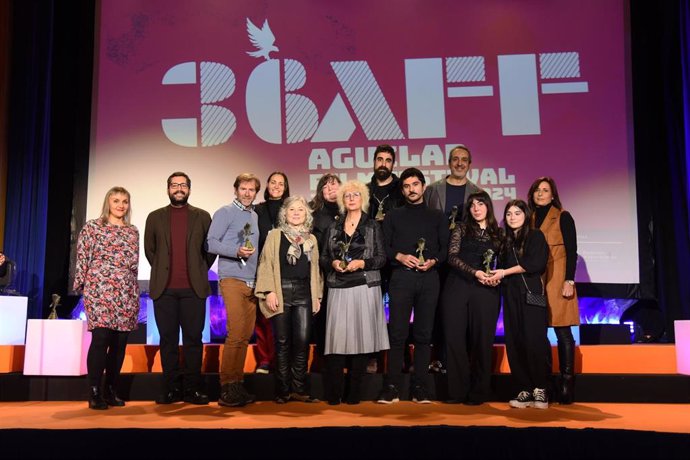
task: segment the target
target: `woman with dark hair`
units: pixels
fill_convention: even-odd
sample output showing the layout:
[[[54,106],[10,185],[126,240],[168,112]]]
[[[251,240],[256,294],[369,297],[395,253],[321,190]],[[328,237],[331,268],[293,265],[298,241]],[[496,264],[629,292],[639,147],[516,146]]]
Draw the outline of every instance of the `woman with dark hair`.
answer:
[[[547,307],[528,304],[526,299],[527,293],[544,294],[544,288],[541,277],[545,269],[548,258],[548,247],[541,230],[530,228],[531,211],[523,200],[512,200],[505,205],[504,216],[505,240],[500,259],[501,269],[497,270],[490,281],[502,281],[505,335],[506,347],[512,375],[520,389],[517,397],[509,401],[510,406],[516,408],[535,407],[541,409],[548,409],[548,397],[546,391],[550,347],[547,337]]]
[[[349,392],[345,402],[349,404],[359,404],[361,397],[361,382],[366,370],[368,355],[390,348],[382,299],[380,269],[387,263],[383,239],[383,233],[379,224],[367,215],[369,203],[369,189],[361,182],[353,180],[345,183],[338,192],[338,203],[344,218],[340,221],[332,223],[325,234],[321,254],[321,266],[327,280],[329,309],[327,315],[325,351],[327,368],[324,381],[325,393],[329,405],[337,405],[342,401],[344,392],[344,368],[347,367],[350,381]]]
[[[561,404],[571,404],[574,399],[575,343],[571,328],[580,324],[578,301],[574,282],[577,258],[577,238],[574,220],[568,211],[563,210],[555,181],[549,177],[540,177],[534,181],[529,190],[528,197],[529,206],[533,213],[530,221],[532,227],[540,229],[544,235],[549,247],[549,257],[544,278],[549,314],[549,326],[553,326],[557,339],[560,374],[557,395]]]
[[[262,314],[271,320],[275,337],[276,357],[276,402],[280,404],[285,403],[291,399],[306,402],[318,401],[309,394],[307,382],[308,347],[311,328],[311,316],[319,311],[322,286],[319,268],[319,252],[316,238],[311,234],[312,216],[304,199],[300,196],[287,198],[278,213],[278,228],[269,232],[258,268],[255,292]]]
[[[501,249],[501,235],[494,214],[492,201],[486,191],[471,193],[466,202],[462,224],[454,229],[449,241],[448,258],[449,274],[444,285],[441,302],[447,350],[447,367],[449,403],[463,403],[469,405],[480,405],[489,397],[492,366],[492,352],[496,325],[500,307],[500,298],[496,280],[490,282],[495,259]]]
[[[79,235],[77,249],[76,273],[73,286],[75,291],[82,294],[88,325],[92,338],[87,357],[87,367],[89,386],[89,409],[103,410],[111,406],[124,406],[125,402],[117,396],[116,389],[125,352],[129,332],[137,328],[139,308],[139,290],[137,281],[139,254],[139,231],[131,222],[130,193],[122,187],[113,187],[106,193],[100,217],[86,222]],[[101,391],[101,381],[105,370],[105,390]]]
[[[340,219],[337,196],[341,183],[339,176],[331,173],[326,173],[319,179],[316,190],[316,194],[309,205],[313,213],[313,217],[314,221],[312,231],[316,238],[319,244],[319,248],[323,248],[323,236],[331,223]],[[311,366],[311,371],[316,372],[320,371],[322,366],[324,357],[326,320],[328,307],[328,303],[324,300],[320,311],[314,318],[313,340],[315,345],[313,358]],[[323,299],[327,299],[328,295],[327,286],[324,286]]]
[[[285,173],[278,171],[274,171],[268,177],[264,194],[265,201],[255,206],[254,210],[258,215],[259,238],[259,258],[269,232],[276,227],[279,211],[285,199],[290,196],[288,179]],[[255,329],[256,345],[254,349],[257,364],[256,373],[268,374],[275,356],[274,341],[270,322],[258,308]]]

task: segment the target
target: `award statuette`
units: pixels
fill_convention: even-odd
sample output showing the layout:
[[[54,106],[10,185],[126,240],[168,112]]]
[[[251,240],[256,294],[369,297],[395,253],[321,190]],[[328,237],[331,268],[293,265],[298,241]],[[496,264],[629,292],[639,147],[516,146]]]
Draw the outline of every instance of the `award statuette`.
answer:
[[[484,272],[491,276],[492,273],[492,263],[495,252],[491,249],[489,249],[484,253],[483,258],[483,264]]]
[[[350,244],[343,241],[338,241],[337,244],[340,250],[340,266],[343,270],[347,267],[350,260],[351,260],[348,254]]]
[[[52,294],[52,301],[50,305],[51,311],[47,319],[51,320],[56,319],[58,319],[57,311],[56,310],[60,303],[61,298],[60,295],[56,294]]]
[[[254,247],[252,243],[251,244],[250,236],[253,235],[251,227],[251,223],[247,222],[243,228],[244,244],[243,246],[248,249],[254,249]]]
[[[449,230],[452,231],[456,228],[457,224],[456,225],[456,220],[458,212],[458,206],[454,205],[452,208],[451,214],[449,218],[450,223],[449,226]]]
[[[425,250],[425,244],[426,242],[424,238],[419,238],[417,242],[417,247],[416,251],[417,257],[419,261],[417,266],[423,266],[426,261],[424,257],[423,253]]]
[[[382,221],[384,218],[385,217],[383,205],[383,201],[381,201],[380,203],[379,201],[377,212],[375,216],[375,220],[378,221]]]

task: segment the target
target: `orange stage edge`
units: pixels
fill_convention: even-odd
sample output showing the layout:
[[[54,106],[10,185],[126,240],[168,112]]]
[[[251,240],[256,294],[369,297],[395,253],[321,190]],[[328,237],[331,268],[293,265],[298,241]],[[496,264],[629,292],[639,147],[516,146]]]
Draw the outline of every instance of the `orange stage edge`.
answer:
[[[607,374],[677,374],[675,346],[671,344],[632,344],[630,345],[581,345],[576,348],[576,369],[578,373]],[[129,373],[161,372],[160,354],[157,345],[128,345],[122,372]],[[0,345],[0,373],[19,372],[23,371],[24,345]],[[209,344],[204,346],[203,365],[203,373],[218,373],[223,346],[222,344]],[[504,345],[494,345],[494,373],[504,374],[511,373]],[[253,348],[250,344],[245,362],[244,371],[248,373],[254,372],[256,365]],[[553,371],[558,372],[558,359],[556,347],[552,347]]]

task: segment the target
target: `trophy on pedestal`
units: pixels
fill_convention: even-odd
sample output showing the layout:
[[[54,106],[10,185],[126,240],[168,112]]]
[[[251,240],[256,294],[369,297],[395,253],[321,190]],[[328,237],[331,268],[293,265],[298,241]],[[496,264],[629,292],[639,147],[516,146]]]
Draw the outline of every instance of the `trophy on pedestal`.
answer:
[[[57,310],[57,308],[60,304],[61,297],[57,294],[52,294],[52,301],[50,305],[51,311],[47,319],[51,320],[56,319],[58,319]]]

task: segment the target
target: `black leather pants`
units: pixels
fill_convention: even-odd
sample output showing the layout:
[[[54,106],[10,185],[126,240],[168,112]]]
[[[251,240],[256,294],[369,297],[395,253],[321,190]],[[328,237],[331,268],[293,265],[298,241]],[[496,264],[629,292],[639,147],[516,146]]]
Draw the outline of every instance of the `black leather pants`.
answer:
[[[282,280],[281,284],[284,304],[284,312],[271,318],[275,342],[276,360],[276,396],[286,396],[292,392],[303,394],[308,393],[306,380],[307,372],[309,338],[311,333],[311,318],[312,306],[309,280]]]

